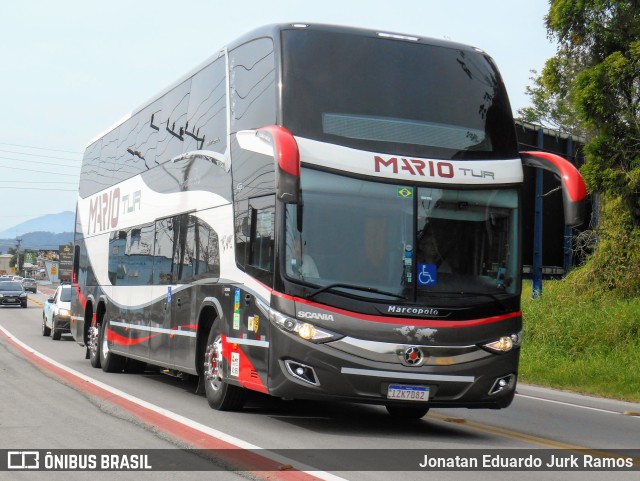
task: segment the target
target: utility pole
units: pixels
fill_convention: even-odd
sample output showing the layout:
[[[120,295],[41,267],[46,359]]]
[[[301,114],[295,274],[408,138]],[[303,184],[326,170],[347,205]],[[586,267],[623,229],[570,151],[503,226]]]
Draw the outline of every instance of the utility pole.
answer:
[[[20,275],[21,269],[22,268],[20,260],[20,250],[21,240],[20,238],[16,238],[16,243],[17,241],[16,248],[16,274]]]

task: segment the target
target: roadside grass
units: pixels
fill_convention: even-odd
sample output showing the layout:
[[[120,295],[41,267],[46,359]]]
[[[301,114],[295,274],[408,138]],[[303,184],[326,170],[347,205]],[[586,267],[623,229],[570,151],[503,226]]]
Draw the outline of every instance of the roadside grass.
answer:
[[[561,280],[544,282],[542,297],[531,300],[531,283],[525,281],[523,285],[522,304],[524,333],[520,364],[519,379],[524,382],[598,396],[636,402],[640,402],[640,299],[622,300],[590,295],[585,292],[577,292],[573,286]]]

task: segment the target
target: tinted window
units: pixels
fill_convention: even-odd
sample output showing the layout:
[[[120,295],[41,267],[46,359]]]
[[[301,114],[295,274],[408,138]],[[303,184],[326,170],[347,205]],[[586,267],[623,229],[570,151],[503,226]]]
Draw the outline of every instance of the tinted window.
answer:
[[[261,38],[243,45],[229,52],[229,65],[231,84],[231,132],[247,129],[254,129],[275,123],[276,97],[274,56],[272,39],[267,38]]]
[[[354,286],[353,294],[385,299],[380,293],[367,293],[365,289],[372,288],[410,298],[416,293],[418,300],[435,305],[458,305],[469,297],[471,304],[479,300],[491,302],[494,296],[519,293],[518,224],[518,194],[516,190],[463,190],[414,187],[367,181],[303,168],[301,176],[304,204],[301,209],[291,203],[285,207],[284,272],[288,278],[317,285],[346,284]],[[301,212],[304,222],[297,222]]]
[[[156,221],[156,242],[155,246],[153,280],[155,284],[172,284],[183,283],[203,278],[219,278],[220,264],[218,237],[215,231],[194,215],[183,214],[173,217]]]
[[[104,181],[102,175],[103,169],[101,159],[102,138],[88,147],[85,151],[80,175],[79,192],[80,196],[84,198],[108,186],[109,183]]]
[[[109,249],[108,274],[112,285],[146,285],[150,283],[152,278],[154,233],[155,225],[152,223],[128,229],[115,231],[110,234]]]
[[[254,268],[252,273],[264,282],[269,283],[273,269],[274,244],[275,202],[275,196],[267,196],[255,199],[250,199],[249,234],[250,232],[248,267]]]
[[[188,110],[188,119],[185,129],[185,151],[200,150],[204,149],[211,150],[224,154],[227,144],[226,94],[225,58],[221,57],[195,75],[192,79]]]
[[[184,132],[184,127],[187,121],[187,111],[189,100],[189,92],[191,84],[191,79],[188,79],[163,96],[161,100],[162,104],[162,111],[154,116],[154,123],[159,128],[157,145],[156,158],[157,163],[164,163],[183,152]]]
[[[502,81],[490,58],[486,54],[467,48],[455,48],[379,38],[308,30],[283,31],[283,125],[299,136],[371,151],[447,159],[492,159],[517,157],[517,147],[511,110]]]
[[[172,262],[174,249],[175,229],[173,218],[167,218],[156,221],[155,232],[155,244],[153,264],[153,270],[154,284],[173,284]]]

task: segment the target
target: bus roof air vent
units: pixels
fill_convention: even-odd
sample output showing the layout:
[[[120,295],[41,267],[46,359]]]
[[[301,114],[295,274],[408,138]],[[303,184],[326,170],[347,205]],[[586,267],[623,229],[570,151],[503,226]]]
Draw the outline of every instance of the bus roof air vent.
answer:
[[[379,37],[392,39],[399,40],[410,41],[415,42],[419,41],[419,38],[414,36],[410,36],[390,33],[382,32],[376,32]]]

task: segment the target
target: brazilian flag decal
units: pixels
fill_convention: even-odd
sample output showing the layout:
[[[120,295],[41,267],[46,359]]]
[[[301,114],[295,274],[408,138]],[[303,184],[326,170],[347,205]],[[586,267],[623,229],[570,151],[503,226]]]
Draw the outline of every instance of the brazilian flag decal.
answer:
[[[399,187],[397,191],[397,196],[400,197],[408,199],[413,197],[413,189],[409,187]]]

